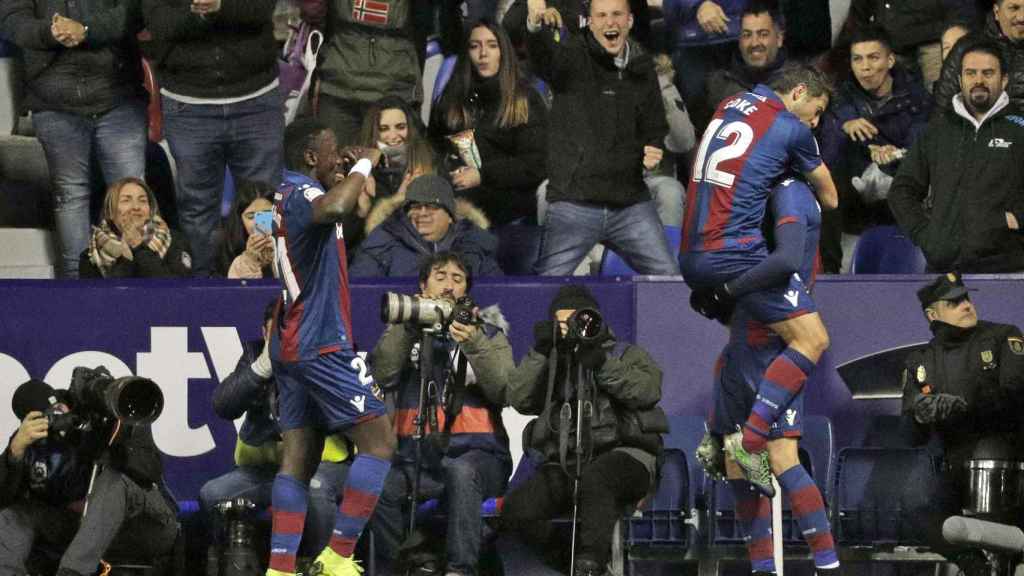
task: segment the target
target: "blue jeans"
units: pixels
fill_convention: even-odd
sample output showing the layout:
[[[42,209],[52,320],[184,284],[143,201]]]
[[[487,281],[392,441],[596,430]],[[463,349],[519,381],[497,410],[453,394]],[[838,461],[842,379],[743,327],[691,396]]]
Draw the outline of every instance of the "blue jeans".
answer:
[[[536,265],[536,272],[541,275],[570,275],[594,245],[600,242],[616,252],[639,274],[654,275],[679,275],[679,269],[675,258],[671,253],[653,201],[647,201],[620,208],[606,206],[586,205],[565,201],[558,201],[549,205],[546,215],[540,256]]]
[[[446,502],[447,520],[447,571],[467,575],[476,575],[482,537],[483,522],[480,516],[480,507],[485,499],[502,495],[506,484],[507,472],[505,464],[488,451],[471,450],[455,458],[442,459],[443,474],[424,470],[420,474],[419,500],[443,497]],[[411,489],[414,466],[392,467],[368,528],[374,533],[378,556],[395,557],[402,542],[408,518],[403,511],[407,509],[407,499]]]
[[[350,467],[349,462],[321,462],[310,482],[309,503],[301,547],[303,555],[314,556],[328,544],[335,522],[339,499]],[[223,500],[244,497],[254,502],[258,511],[270,508],[272,485],[278,471],[277,467],[236,467],[230,472],[207,482],[201,488],[199,497],[201,509],[211,526],[217,527],[213,506]]]
[[[107,185],[126,177],[144,178],[147,135],[147,122],[145,106],[141,101],[133,101],[117,107],[100,116],[87,116],[55,111],[36,112],[32,117],[37,136],[44,149],[54,192],[54,209],[57,234],[60,246],[60,272],[63,277],[78,277],[78,266],[80,255],[87,247],[90,234],[90,160],[94,151]]]
[[[258,97],[230,105],[207,105],[189,104],[163,97],[164,132],[177,166],[177,202],[180,226],[191,244],[193,275],[202,277],[213,275],[213,235],[220,221],[220,209],[226,166],[230,170],[237,186],[239,180],[267,182],[275,188],[280,184],[284,165],[283,154],[284,109],[282,95],[277,88]]]

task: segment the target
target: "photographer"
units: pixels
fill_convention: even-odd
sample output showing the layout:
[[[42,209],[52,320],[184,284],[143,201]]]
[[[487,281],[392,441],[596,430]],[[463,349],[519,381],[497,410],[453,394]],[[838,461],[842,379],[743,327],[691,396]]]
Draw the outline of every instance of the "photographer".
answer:
[[[662,444],[660,434],[668,431],[667,420],[657,405],[661,397],[662,371],[648,353],[636,345],[617,346],[613,334],[603,326],[595,299],[584,286],[570,285],[562,287],[550,306],[548,318],[535,325],[535,345],[509,378],[508,403],[522,414],[539,414],[524,433],[524,448],[540,453],[544,460],[537,472],[504,498],[503,527],[514,531],[531,543],[543,545],[550,539],[550,518],[578,509],[578,531],[574,576],[596,576],[604,573],[609,558],[613,526],[626,510],[632,510],[653,485]],[[584,406],[584,423],[576,422],[581,398]],[[583,436],[577,443],[576,426],[582,424]],[[577,311],[589,311],[589,326]],[[574,376],[576,366],[582,367],[582,378]],[[578,480],[578,497],[574,496],[574,480]]]
[[[472,276],[461,258],[453,252],[438,252],[424,261],[419,271],[420,298],[444,301],[451,309],[438,333],[423,335],[434,328],[396,317],[381,337],[372,353],[375,378],[384,388],[388,406],[392,409],[400,447],[371,525],[383,556],[393,557],[401,541],[405,522],[402,511],[413,491],[420,498],[443,497],[447,504],[447,574],[476,575],[481,539],[480,505],[485,499],[503,494],[511,468],[508,440],[499,412],[505,403],[506,381],[513,362],[511,347],[507,339],[508,326],[497,305],[480,310],[464,298],[472,284]],[[427,397],[421,398],[421,368],[429,365]],[[423,418],[423,440],[415,440],[417,415]],[[421,352],[424,341],[433,348],[428,358]],[[419,301],[420,308],[433,306],[428,302]]]
[[[70,391],[57,391],[39,380],[29,380],[16,389],[12,403],[13,413],[23,422],[12,436],[0,464],[0,574],[27,574],[27,562],[44,562],[42,548],[63,550],[57,576],[92,575],[107,554],[148,561],[171,552],[177,532],[176,510],[162,491],[162,464],[147,419],[137,424],[119,420],[96,398],[109,397],[110,387],[125,383],[156,386],[146,379],[112,379],[104,367],[95,369],[75,368]],[[99,464],[90,489],[90,477],[94,464]]]
[[[258,363],[272,328],[273,315],[277,302],[276,298],[267,305],[263,318],[263,339],[246,342],[235,370],[219,383],[213,393],[213,407],[218,416],[230,420],[245,418],[239,431],[234,453],[236,469],[208,481],[202,486],[199,496],[201,508],[215,529],[212,546],[219,549],[224,545],[222,527],[215,510],[218,503],[239,498],[247,499],[261,512],[271,505],[271,488],[280,463],[281,437],[276,408],[277,387],[273,377],[262,377],[253,366]],[[325,438],[323,452],[311,484],[308,513],[305,520],[304,537],[299,550],[302,556],[313,556],[326,546],[330,538],[341,490],[348,472],[350,451],[347,441],[339,436],[332,435]]]

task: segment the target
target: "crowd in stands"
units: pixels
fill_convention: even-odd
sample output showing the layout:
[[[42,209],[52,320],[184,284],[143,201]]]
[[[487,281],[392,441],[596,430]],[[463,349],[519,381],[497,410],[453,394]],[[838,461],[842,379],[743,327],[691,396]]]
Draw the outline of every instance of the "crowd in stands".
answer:
[[[765,82],[787,61],[809,61],[830,74],[837,88],[815,134],[840,194],[840,208],[824,215],[821,248],[823,273],[846,272],[857,237],[874,226],[897,225],[923,252],[930,270],[1011,272],[1024,269],[1019,221],[1024,208],[1015,170],[1010,178],[939,177],[951,201],[920,186],[921,156],[934,163],[964,156],[956,144],[971,139],[971,126],[958,127],[956,99],[970,97],[963,60],[980,41],[996,51],[1007,98],[998,115],[1012,126],[1024,123],[1017,108],[1024,93],[1024,0],[998,0],[991,8],[968,0],[854,1],[838,36],[833,40],[828,10],[793,0],[629,0],[629,14],[587,16],[590,2],[549,0],[552,21],[529,23],[526,0],[392,1],[369,5],[323,0],[195,0],[138,0],[68,5],[54,0],[9,0],[0,7],[0,37],[19,48],[25,78],[20,112],[29,114],[49,167],[60,277],[269,277],[274,244],[267,232],[254,229],[255,213],[269,209],[285,168],[314,175],[328,188],[344,175],[343,150],[351,146],[380,148],[385,157],[343,227],[353,276],[413,276],[418,258],[447,248],[461,251],[478,277],[502,273],[502,267],[544,275],[591,273],[602,246],[613,250],[639,273],[676,275],[680,269],[663,227],[679,227],[696,143],[721,100]],[[311,27],[324,34],[311,84],[300,96],[297,131],[313,145],[288,158],[282,104],[297,94],[277,75],[281,56],[281,13],[290,15],[291,34],[304,42]],[[150,141],[162,138],[175,166],[172,197],[148,180],[146,92],[142,88],[143,63],[155,73],[148,118]],[[1006,143],[981,145],[959,173],[990,172],[1017,148]],[[970,198],[991,197],[983,214],[935,208]],[[498,245],[499,238],[533,238],[540,250],[525,254]],[[937,247],[921,231],[931,231],[970,245]],[[436,41],[447,63],[428,62],[427,44]],[[128,197],[148,200],[126,220]],[[237,185],[225,201],[225,170]],[[909,195],[899,183],[911,177],[917,184]],[[530,262],[501,261],[511,253]],[[974,140],[983,132],[984,122],[973,127]]]

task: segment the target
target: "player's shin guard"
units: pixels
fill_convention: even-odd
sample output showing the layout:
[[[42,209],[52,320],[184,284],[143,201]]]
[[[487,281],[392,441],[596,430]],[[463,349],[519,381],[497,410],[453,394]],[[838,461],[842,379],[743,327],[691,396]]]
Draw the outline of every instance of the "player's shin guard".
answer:
[[[345,557],[351,556],[362,531],[375,508],[391,465],[389,461],[366,454],[360,454],[355,458],[347,478],[333,533],[329,543],[329,548],[339,555]]]
[[[292,574],[296,573],[296,556],[301,541],[307,510],[308,486],[290,476],[283,474],[277,474],[272,485],[272,523],[271,550],[269,568],[278,572]]]
[[[758,386],[757,396],[753,407],[743,429],[743,438],[742,445],[745,450],[754,453],[763,451],[767,445],[769,430],[772,424],[777,421],[781,412],[793,397],[801,391],[808,376],[816,365],[795,349],[788,347],[771,362]]]
[[[827,569],[838,567],[839,563],[829,522],[821,494],[817,486],[802,465],[796,464],[778,476],[778,481],[789,497],[793,513],[796,518],[801,531],[812,552],[816,568]]]
[[[728,482],[732,491],[736,506],[736,514],[747,541],[752,571],[774,573],[776,569],[774,561],[772,534],[770,499],[764,496],[746,480],[730,479]]]

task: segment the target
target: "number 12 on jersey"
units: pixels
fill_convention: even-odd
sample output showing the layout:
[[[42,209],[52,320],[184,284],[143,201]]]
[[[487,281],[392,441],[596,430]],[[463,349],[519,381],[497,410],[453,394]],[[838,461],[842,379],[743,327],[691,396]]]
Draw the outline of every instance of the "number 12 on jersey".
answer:
[[[734,121],[723,125],[724,120],[720,118],[713,120],[706,130],[702,139],[694,165],[692,179],[696,182],[704,182],[725,187],[733,187],[737,175],[720,169],[718,164],[743,156],[753,141],[754,137],[753,129],[746,122]],[[728,141],[735,136],[731,143]]]

